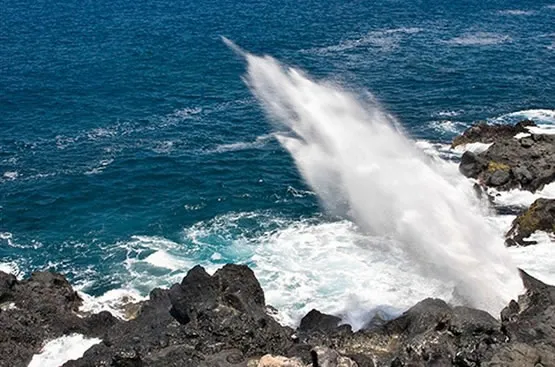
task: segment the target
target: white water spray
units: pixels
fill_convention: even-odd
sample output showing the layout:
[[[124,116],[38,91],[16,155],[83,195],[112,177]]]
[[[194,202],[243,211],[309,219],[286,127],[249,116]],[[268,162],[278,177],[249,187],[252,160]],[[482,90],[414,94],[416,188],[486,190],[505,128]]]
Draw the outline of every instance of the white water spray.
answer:
[[[268,56],[260,57],[247,53],[225,38],[226,44],[247,60],[246,83],[257,98],[278,130],[277,136],[280,143],[292,156],[302,176],[317,194],[327,210],[351,219],[367,234],[393,240],[414,260],[422,274],[453,284],[458,301],[490,312],[494,315],[522,290],[521,281],[501,238],[488,225],[472,196],[441,174],[441,169],[420,152],[410,140],[394,127],[393,119],[381,110],[377,103],[363,103],[353,95],[336,86],[311,80],[299,70],[281,65],[277,60]]]

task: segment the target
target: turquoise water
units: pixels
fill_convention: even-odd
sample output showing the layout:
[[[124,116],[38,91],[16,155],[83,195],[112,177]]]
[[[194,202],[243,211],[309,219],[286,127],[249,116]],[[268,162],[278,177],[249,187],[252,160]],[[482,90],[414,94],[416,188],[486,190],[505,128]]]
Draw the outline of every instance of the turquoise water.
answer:
[[[62,271],[89,294],[96,295],[131,284],[141,292],[177,280],[192,264],[201,263],[209,267],[232,261],[245,262],[259,268],[269,258],[274,269],[260,274],[266,284],[283,280],[279,268],[303,258],[294,248],[310,253],[318,247],[318,241],[339,242],[352,235],[349,222],[323,213],[315,196],[303,182],[288,154],[280,147],[263,112],[242,80],[246,64],[220,41],[224,35],[255,54],[268,54],[306,71],[316,78],[333,81],[362,96],[370,92],[399,120],[411,138],[445,143],[475,120],[486,119],[509,122],[529,115],[552,121],[555,116],[555,3],[538,1],[447,2],[442,4],[423,1],[206,1],[164,1],[26,2],[15,0],[4,5],[0,31],[0,261],[7,268],[25,275],[35,268]],[[283,302],[301,310],[315,294],[330,292],[317,274],[295,280],[293,265],[279,291],[292,291]]]

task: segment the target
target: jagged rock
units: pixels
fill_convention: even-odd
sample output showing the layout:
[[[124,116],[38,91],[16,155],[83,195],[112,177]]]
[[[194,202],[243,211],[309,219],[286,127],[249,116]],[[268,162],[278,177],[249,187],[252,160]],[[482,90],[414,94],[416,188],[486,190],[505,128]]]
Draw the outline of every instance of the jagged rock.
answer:
[[[9,299],[11,293],[14,286],[17,282],[17,280],[15,276],[11,274],[8,274],[4,272],[0,271],[0,303],[1,303]]]
[[[250,357],[267,353],[285,355],[293,345],[292,330],[280,325],[265,312],[266,308],[264,294],[253,272],[246,266],[228,264],[211,276],[202,267],[197,266],[190,270],[181,283],[173,286],[168,291],[158,289],[151,292],[150,299],[143,304],[135,319],[124,323],[117,328],[112,328],[105,338],[104,343],[93,347],[79,360],[71,366],[85,366],[112,363],[120,351],[133,350],[137,352],[141,362],[148,366],[193,366],[220,367],[242,364]]]
[[[487,366],[555,366],[555,321],[555,287],[546,284],[538,280],[521,270],[521,276],[527,292],[518,298],[518,302],[512,302],[501,312],[503,328],[509,339],[509,343],[504,345],[492,356],[491,361]]]
[[[480,157],[476,154],[470,151],[466,151],[461,158],[461,161],[459,167],[460,172],[465,176],[473,178],[477,178],[480,173],[485,169],[486,169],[488,164],[486,160]]]
[[[529,126],[534,123],[530,121],[521,121],[514,126],[504,125],[488,125],[481,123],[470,128],[454,140],[453,146],[474,142],[494,143],[487,150],[478,154],[468,151],[463,154],[459,168],[460,172],[467,177],[476,178],[483,185],[495,187],[500,190],[507,190],[515,188],[528,190],[533,192],[540,189],[545,185],[555,180],[555,135],[540,135],[536,134],[520,139],[513,138],[517,133],[528,132],[525,126]]]
[[[35,272],[27,279],[17,282],[14,277],[4,273],[0,274],[0,282],[4,299],[14,303],[14,307],[0,312],[0,366],[26,366],[30,361],[33,355],[38,352],[46,341],[73,333],[80,333],[92,336],[97,336],[104,333],[106,329],[114,325],[113,316],[100,313],[91,318],[80,318],[75,313],[82,301],[66,279],[60,274],[48,272]]]
[[[319,330],[324,332],[333,330],[337,328],[341,320],[340,318],[335,316],[324,314],[314,309],[302,318],[300,323],[299,330],[304,331],[315,331]]]
[[[181,283],[168,290],[156,289],[151,292],[150,299],[141,303],[135,319],[123,322],[104,312],[80,319],[74,312],[80,301],[65,279],[59,274],[36,273],[31,278],[12,284],[13,279],[0,273],[0,280],[9,279],[9,299],[19,308],[0,312],[0,366],[27,366],[31,357],[46,340],[72,332],[101,337],[102,342],[90,348],[79,360],[66,362],[65,367],[103,366],[194,367],[315,366],[324,367],[425,366],[552,366],[555,360],[555,287],[547,285],[523,272],[521,274],[526,293],[510,303],[501,313],[501,323],[486,312],[467,307],[453,307],[438,299],[423,300],[395,319],[374,324],[371,328],[354,332],[348,327],[337,327],[338,318],[313,310],[304,319],[294,338],[292,329],[280,325],[267,315],[263,292],[252,271],[245,266],[227,265],[211,276],[200,267],[193,267]]]
[[[507,245],[521,245],[523,246],[535,244],[535,241],[524,240],[536,231],[544,231],[550,233],[555,232],[555,199],[546,199],[540,198],[535,201],[525,212],[521,214],[513,221],[511,229],[507,232],[506,237],[508,238]]]
[[[482,143],[491,143],[503,138],[511,138],[520,133],[528,133],[527,126],[537,126],[532,120],[523,120],[514,125],[490,125],[485,122],[480,122],[467,129],[463,134],[456,137],[453,141],[452,146],[453,148],[460,145],[479,142]]]

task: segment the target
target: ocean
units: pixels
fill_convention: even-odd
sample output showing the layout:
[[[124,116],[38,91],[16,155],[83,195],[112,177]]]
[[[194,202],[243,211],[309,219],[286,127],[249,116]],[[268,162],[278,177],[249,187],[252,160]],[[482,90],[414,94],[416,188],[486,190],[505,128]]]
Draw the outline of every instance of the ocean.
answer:
[[[85,299],[84,309],[117,311],[122,301],[143,299],[153,287],[167,287],[180,280],[195,263],[213,271],[229,261],[251,265],[266,292],[267,302],[278,309],[280,321],[294,326],[312,307],[341,316],[355,325],[377,311],[393,316],[427,296],[452,299],[455,278],[422,271],[418,265],[443,262],[442,257],[423,260],[414,256],[429,241],[439,245],[459,224],[443,224],[437,232],[412,231],[410,237],[383,230],[390,223],[405,220],[398,206],[384,217],[384,202],[372,207],[372,194],[409,198],[406,186],[391,185],[392,175],[377,192],[372,179],[357,189],[369,191],[332,207],[322,184],[283,142],[283,125],[276,124],[270,99],[262,98],[244,55],[269,55],[287,71],[289,67],[320,86],[329,86],[324,97],[350,95],[362,106],[376,106],[417,148],[454,172],[460,153],[449,149],[450,140],[477,120],[508,124],[530,117],[550,131],[555,123],[555,3],[547,1],[432,2],[420,1],[205,1],[100,1],[28,2],[17,0],[4,3],[0,31],[0,268],[22,277],[37,269],[63,272]],[[545,237],[539,246],[509,250],[514,263],[544,280],[555,282],[553,238]],[[500,240],[514,216],[489,214],[483,219]],[[499,205],[527,205],[540,194],[512,192],[498,196]],[[366,139],[343,141],[341,147],[352,145],[364,153],[384,140],[375,135]],[[364,218],[387,218],[387,224],[366,227],[351,207],[364,207]],[[333,111],[322,117],[342,126],[345,111]],[[304,111],[285,105],[285,120],[297,118]],[[340,172],[326,172],[327,183],[345,176]],[[236,52],[221,37],[226,37],[245,51]],[[555,198],[555,187],[549,187],[541,195]],[[418,179],[419,170],[398,179]],[[311,110],[311,119],[326,108]],[[461,185],[471,185],[460,176]]]

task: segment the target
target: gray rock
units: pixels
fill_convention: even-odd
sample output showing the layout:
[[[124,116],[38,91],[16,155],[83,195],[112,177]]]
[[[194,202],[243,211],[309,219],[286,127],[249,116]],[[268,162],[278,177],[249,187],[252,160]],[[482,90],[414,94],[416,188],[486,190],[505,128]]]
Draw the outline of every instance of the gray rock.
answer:
[[[509,182],[511,176],[509,171],[502,170],[498,170],[492,173],[488,178],[487,184],[490,186],[496,187],[501,186]]]
[[[540,198],[535,201],[527,210],[519,215],[513,222],[511,228],[506,235],[507,238],[506,245],[517,245],[525,246],[535,244],[535,241],[528,241],[524,240],[536,231],[544,231],[550,233],[555,233],[555,199],[546,199]]]
[[[555,135],[546,135],[536,134],[529,138],[515,139],[513,132],[526,128],[518,124],[512,127],[479,124],[468,129],[457,141],[485,141],[493,143],[487,150],[478,154],[466,152],[462,156],[459,168],[461,173],[467,177],[476,178],[482,185],[493,186],[500,190],[507,190],[515,188],[528,190],[533,192],[540,189],[545,185],[555,180]],[[499,134],[493,134],[497,130],[504,132]]]
[[[314,309],[302,318],[300,323],[299,330],[304,331],[331,331],[337,328],[341,320],[339,317],[324,314]]]

